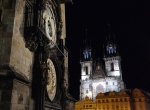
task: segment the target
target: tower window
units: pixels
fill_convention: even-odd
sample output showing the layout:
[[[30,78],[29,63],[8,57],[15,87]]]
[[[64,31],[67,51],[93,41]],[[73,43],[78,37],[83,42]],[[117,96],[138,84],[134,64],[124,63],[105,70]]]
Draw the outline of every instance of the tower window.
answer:
[[[111,63],[111,71],[114,71],[114,63]]]
[[[86,93],[88,93],[88,90],[86,90]]]
[[[88,75],[88,67],[86,65],[85,70],[86,75]]]
[[[108,85],[108,82],[106,82],[106,85]]]
[[[84,59],[88,59],[89,57],[88,51],[86,49],[83,53],[84,57]]]

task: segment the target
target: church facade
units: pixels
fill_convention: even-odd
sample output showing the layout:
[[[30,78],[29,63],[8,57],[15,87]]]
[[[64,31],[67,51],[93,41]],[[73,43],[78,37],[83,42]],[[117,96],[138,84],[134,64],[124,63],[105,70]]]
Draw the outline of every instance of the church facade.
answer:
[[[109,37],[104,45],[103,49],[104,55],[103,60],[98,59],[94,59],[92,55],[92,48],[85,42],[84,48],[83,48],[80,62],[81,66],[81,75],[80,96],[80,100],[81,100],[87,96],[92,99],[95,100],[97,94],[102,93],[114,91],[118,92],[126,89],[123,81],[122,79],[121,62],[121,58],[119,54],[117,44],[115,40],[109,36]],[[103,65],[102,63],[103,61]]]
[[[104,44],[103,49],[103,59],[95,59],[92,55],[92,49],[88,44],[87,42],[84,42],[83,50],[81,52],[81,58],[80,62],[81,66],[81,75],[80,96],[80,100],[75,103],[75,110],[149,110],[150,108],[150,94],[147,92],[141,89],[136,88],[132,90],[126,88],[122,78],[121,63],[121,58],[119,54],[117,45],[116,41],[109,36],[109,37]]]

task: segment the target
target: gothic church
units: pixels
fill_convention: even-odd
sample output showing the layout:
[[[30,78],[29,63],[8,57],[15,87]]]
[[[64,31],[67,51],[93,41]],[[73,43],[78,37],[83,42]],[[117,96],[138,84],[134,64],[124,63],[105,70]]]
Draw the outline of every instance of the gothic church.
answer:
[[[92,99],[95,100],[96,96],[101,92],[102,93],[111,92],[109,91],[114,91],[118,92],[122,90],[125,90],[125,86],[122,78],[121,63],[121,58],[118,51],[118,47],[116,42],[114,38],[109,35],[108,39],[107,37],[103,49],[103,58],[104,64],[103,66],[101,62],[98,58],[96,61],[93,57],[92,52],[93,52],[91,47],[90,47],[86,41],[84,44],[84,45],[83,49],[81,53],[82,53],[80,60],[81,68],[81,78],[80,83],[81,81],[80,90],[80,100],[84,99],[87,96]]]

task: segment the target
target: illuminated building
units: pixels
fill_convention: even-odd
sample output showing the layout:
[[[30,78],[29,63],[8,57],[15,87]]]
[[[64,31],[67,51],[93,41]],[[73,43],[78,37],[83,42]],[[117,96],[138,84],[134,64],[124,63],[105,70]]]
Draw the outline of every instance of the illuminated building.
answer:
[[[103,60],[105,64],[105,68],[101,63],[101,60],[99,59],[94,59],[92,55],[92,49],[89,45],[87,41],[84,42],[84,46],[83,48],[80,62],[81,66],[81,75],[80,96],[80,100],[81,100],[87,96],[92,99],[94,100],[98,93],[102,92],[103,93],[107,92],[114,91],[118,92],[125,89],[124,83],[122,79],[121,62],[121,58],[118,52],[117,44],[116,43],[114,39],[109,36],[109,39],[107,39],[105,44],[104,45],[104,56]]]
[[[91,99],[87,96],[83,99],[82,100],[75,103],[75,110],[150,110],[150,94],[142,90],[135,88],[135,89],[131,91],[127,91],[113,92],[100,93],[96,96],[96,100],[93,100]]]
[[[91,100],[93,99],[91,99],[87,96],[81,101],[76,102],[75,106],[75,110],[84,110],[88,109],[89,110],[89,109],[94,110],[96,110],[96,103]]]
[[[95,101],[91,101],[93,100],[88,98],[90,97],[86,96],[82,101],[76,102],[75,106],[75,110],[82,110],[80,109],[85,110],[131,110],[130,101],[130,96],[125,92],[122,91],[118,93],[117,92],[113,92],[101,93],[98,94]]]
[[[131,102],[132,106],[132,110],[150,110],[150,94],[147,92],[143,90],[137,89],[137,88],[133,90],[131,96],[131,100],[132,98]]]
[[[104,109],[109,110],[131,110],[130,105],[130,98],[128,94],[126,92],[122,91],[118,93],[114,92],[104,93],[99,93],[96,98],[96,103],[97,107],[96,105],[96,110],[106,110]]]
[[[103,64],[101,59],[94,59],[92,55],[92,48],[89,46],[87,41],[84,42],[84,48],[83,48],[80,62],[81,66],[81,78],[80,83],[81,81],[80,90],[80,101],[76,102],[75,105],[75,110],[150,110],[150,94],[142,90],[135,88],[135,89],[131,91],[125,88],[125,87],[124,83],[122,79],[121,62],[121,58],[118,52],[117,44],[116,43],[114,39],[112,39],[109,35],[109,39],[106,40],[106,42],[103,47],[104,51]]]

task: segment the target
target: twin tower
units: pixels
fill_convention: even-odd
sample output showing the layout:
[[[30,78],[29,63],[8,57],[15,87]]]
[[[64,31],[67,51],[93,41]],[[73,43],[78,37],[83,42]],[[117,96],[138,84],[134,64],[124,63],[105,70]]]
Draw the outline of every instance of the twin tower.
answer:
[[[80,96],[80,100],[81,100],[87,96],[92,99],[95,100],[96,97],[99,92],[104,93],[114,91],[118,92],[126,89],[123,81],[122,79],[121,62],[121,58],[118,51],[118,47],[116,42],[115,39],[110,36],[108,37],[110,38],[106,38],[106,42],[104,43],[103,50],[103,60],[98,59],[94,59],[92,54],[92,49],[85,41],[83,49],[81,53],[80,63],[81,65],[81,75]]]

